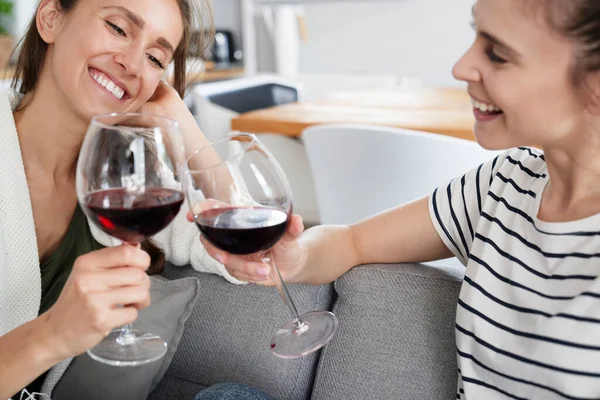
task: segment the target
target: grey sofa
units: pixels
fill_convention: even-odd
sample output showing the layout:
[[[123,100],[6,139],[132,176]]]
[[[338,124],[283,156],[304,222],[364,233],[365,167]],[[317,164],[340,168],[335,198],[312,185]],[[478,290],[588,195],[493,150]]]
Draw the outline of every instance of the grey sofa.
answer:
[[[277,327],[289,318],[284,305],[274,289],[250,285],[236,287],[220,277],[196,272],[189,268],[166,267],[163,275],[172,280],[191,275],[200,278],[201,294],[187,323],[179,347],[165,376],[149,396],[150,400],[171,400],[190,399],[203,388],[221,382],[244,382],[265,391],[276,399],[288,400],[419,399],[455,399],[457,377],[454,334],[455,309],[463,272],[461,268],[407,264],[359,266],[351,270],[332,285],[318,286],[291,285],[290,289],[300,312],[322,309],[332,310],[340,320],[339,330],[328,346],[316,353],[300,359],[282,360],[272,355],[269,348],[270,339]]]

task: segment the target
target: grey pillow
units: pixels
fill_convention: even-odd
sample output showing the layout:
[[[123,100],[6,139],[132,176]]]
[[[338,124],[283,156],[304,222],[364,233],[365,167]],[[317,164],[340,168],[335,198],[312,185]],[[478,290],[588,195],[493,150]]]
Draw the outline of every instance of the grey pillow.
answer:
[[[134,324],[135,328],[160,335],[168,343],[168,349],[164,358],[156,362],[136,367],[119,367],[109,366],[93,360],[86,353],[74,358],[55,388],[52,394],[53,400],[66,400],[78,398],[89,400],[122,399],[134,400],[138,399],[144,400],[161,379],[169,366],[177,348],[183,332],[185,323],[191,313],[199,293],[199,279],[191,277],[171,281],[159,276],[151,276],[151,305],[140,312],[138,318]]]

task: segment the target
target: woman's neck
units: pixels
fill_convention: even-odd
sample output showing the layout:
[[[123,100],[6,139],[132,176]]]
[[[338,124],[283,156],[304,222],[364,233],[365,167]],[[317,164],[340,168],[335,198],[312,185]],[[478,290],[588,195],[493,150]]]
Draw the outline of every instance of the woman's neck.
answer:
[[[569,139],[567,144],[563,143],[559,146],[544,147],[544,152],[549,174],[550,180],[542,199],[542,209],[554,220],[572,220],[584,218],[588,216],[600,213],[600,127],[592,129],[582,129],[580,134],[574,135]]]
[[[25,166],[28,170],[50,174],[56,179],[74,176],[78,154],[87,126],[86,122],[75,114],[58,92],[56,88],[44,83],[45,79],[41,78],[35,91],[25,95],[20,105],[14,113],[15,122],[19,138]]]

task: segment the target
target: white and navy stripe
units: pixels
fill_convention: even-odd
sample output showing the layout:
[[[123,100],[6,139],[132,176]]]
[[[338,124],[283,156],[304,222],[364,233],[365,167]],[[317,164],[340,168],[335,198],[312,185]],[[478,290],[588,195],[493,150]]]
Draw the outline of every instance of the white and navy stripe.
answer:
[[[537,218],[541,196],[549,178],[543,154],[534,148],[517,148],[506,152],[435,191],[430,198],[430,210],[432,221],[445,244],[467,267],[457,308],[456,332],[459,378],[456,399],[600,399],[600,242],[600,215],[565,223],[547,223]]]

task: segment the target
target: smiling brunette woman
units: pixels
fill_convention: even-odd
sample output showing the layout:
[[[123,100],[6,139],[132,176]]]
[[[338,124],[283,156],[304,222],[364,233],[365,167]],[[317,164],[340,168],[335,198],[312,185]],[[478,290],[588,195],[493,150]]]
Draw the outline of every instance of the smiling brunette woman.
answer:
[[[76,163],[85,132],[93,116],[113,112],[141,112],[165,115],[179,122],[184,142],[194,141],[194,146],[207,143],[182,99],[185,86],[186,56],[189,48],[193,21],[207,19],[194,16],[198,8],[191,0],[42,0],[21,44],[13,89],[0,94],[0,183],[0,363],[0,399],[5,399],[26,387],[29,392],[39,392],[48,370],[61,361],[80,354],[97,344],[112,329],[134,321],[139,310],[149,304],[150,281],[146,272],[150,266],[154,272],[160,271],[165,258],[177,265],[191,263],[196,270],[218,273],[234,283],[240,283],[207,254],[194,226],[178,216],[166,233],[138,248],[134,246],[103,247],[111,244],[90,227],[78,204],[75,188]],[[174,88],[163,81],[166,68],[171,62],[174,66]]]

